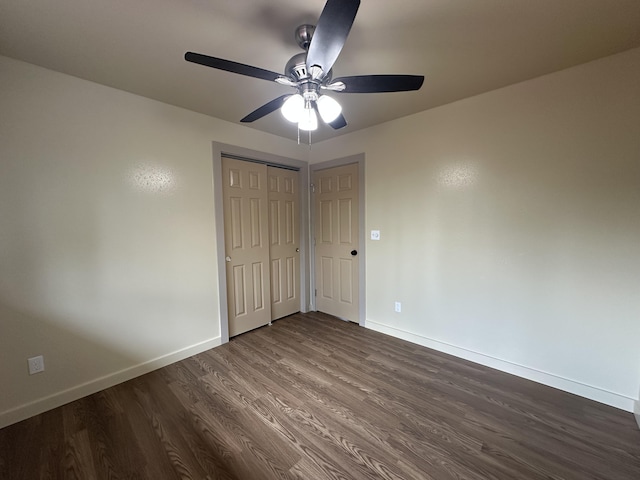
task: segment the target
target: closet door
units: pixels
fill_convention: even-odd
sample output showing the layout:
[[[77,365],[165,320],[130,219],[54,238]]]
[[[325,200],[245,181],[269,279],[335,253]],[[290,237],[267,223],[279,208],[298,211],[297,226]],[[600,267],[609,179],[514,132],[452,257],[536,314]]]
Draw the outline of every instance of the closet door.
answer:
[[[271,321],[270,277],[268,215],[267,169],[266,165],[222,157],[223,181],[223,206],[224,210],[227,290],[229,321],[229,335],[234,336],[267,324]]]
[[[275,167],[267,167],[268,185],[269,217],[270,258],[271,272],[271,316],[273,320],[298,312],[300,308],[300,296],[299,292],[300,280],[299,245],[300,229],[299,220],[300,216],[299,207],[299,176],[298,172]]]

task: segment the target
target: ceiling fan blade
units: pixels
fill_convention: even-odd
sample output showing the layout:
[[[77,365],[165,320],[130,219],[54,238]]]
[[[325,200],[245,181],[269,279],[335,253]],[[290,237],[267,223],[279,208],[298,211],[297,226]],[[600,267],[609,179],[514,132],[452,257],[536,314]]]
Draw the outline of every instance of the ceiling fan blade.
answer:
[[[361,0],[328,0],[317,23],[309,48],[306,61],[307,69],[314,79],[321,79],[330,71],[345,43],[356,16]]]
[[[360,76],[352,76],[337,78],[331,81],[331,86],[339,82],[343,83],[345,87],[343,90],[335,90],[344,93],[366,93],[395,92],[412,91],[420,89],[424,81],[424,76],[410,75],[364,75]]]
[[[335,120],[329,123],[330,126],[334,129],[340,129],[348,125],[345,118],[341,113]]]
[[[292,94],[287,94],[279,97],[269,102],[255,110],[246,116],[242,119],[240,121],[244,123],[249,123],[259,119],[281,108],[284,102]]]
[[[329,122],[324,122],[334,129],[340,129],[348,125],[345,118],[341,112],[333,121]],[[317,116],[322,119],[317,102],[312,102],[312,104]]]
[[[273,81],[283,76],[281,74],[260,68],[251,66],[228,60],[191,52],[187,52],[185,55],[185,60],[194,63],[234,73],[256,78]]]

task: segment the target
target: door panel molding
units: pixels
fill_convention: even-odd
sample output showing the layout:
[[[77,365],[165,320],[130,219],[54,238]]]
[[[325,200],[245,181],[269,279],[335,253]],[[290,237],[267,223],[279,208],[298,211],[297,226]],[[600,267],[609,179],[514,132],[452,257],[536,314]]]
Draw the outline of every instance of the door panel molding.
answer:
[[[237,335],[271,323],[271,311],[265,300],[270,297],[270,278],[264,275],[269,268],[269,256],[267,206],[268,193],[266,188],[267,166],[222,157],[223,174],[224,238],[225,236],[227,282],[233,283],[233,287],[227,290],[227,301],[236,307],[229,312],[229,335]],[[239,189],[235,188],[237,172],[240,176]]]
[[[272,208],[269,210],[271,229],[271,242],[269,247],[271,262],[272,276],[271,319],[276,320],[300,311],[299,286],[300,270],[296,267],[299,263],[299,251],[300,231],[301,227],[297,213],[300,208],[300,202],[298,197],[300,180],[299,175],[291,171],[275,167],[267,167],[267,172],[272,188],[268,193]],[[278,282],[278,286],[274,286],[273,282]]]
[[[309,178],[317,171],[352,164],[358,164],[358,173],[359,185],[358,198],[359,202],[358,209],[359,216],[358,237],[358,251],[359,263],[358,268],[359,290],[359,325],[364,327],[366,318],[366,248],[365,213],[365,154],[361,153],[350,156],[313,164],[309,166],[310,171]],[[316,290],[315,254],[316,256],[315,244],[310,246],[310,256],[309,269],[311,288],[311,293]],[[352,187],[344,180],[336,185],[328,181],[314,187],[326,191],[343,188],[347,189]],[[311,199],[310,216],[310,239],[315,238],[316,213]],[[315,296],[311,295],[310,310],[316,310]]]
[[[298,286],[300,294],[300,311],[305,312],[310,310],[310,260],[309,226],[309,164],[303,161],[237,146],[218,142],[212,142],[212,159],[213,207],[215,229],[218,282],[217,298],[219,307],[219,318],[211,320],[219,322],[221,344],[227,343],[229,339],[229,327],[228,323],[229,309],[235,307],[228,305],[227,297],[227,288],[232,286],[227,284],[226,273],[223,199],[222,156],[299,171],[300,225],[300,250],[299,255],[300,285]]]
[[[315,224],[315,243],[316,267],[321,269],[316,278],[316,309],[359,324],[359,283],[358,268],[360,259],[355,252],[359,249],[358,235],[359,229],[358,192],[359,178],[359,169],[356,163],[314,171],[311,184],[332,183],[336,188],[313,192],[313,212],[319,215]],[[328,262],[332,264],[330,268],[333,275],[333,281],[328,280],[329,269]]]

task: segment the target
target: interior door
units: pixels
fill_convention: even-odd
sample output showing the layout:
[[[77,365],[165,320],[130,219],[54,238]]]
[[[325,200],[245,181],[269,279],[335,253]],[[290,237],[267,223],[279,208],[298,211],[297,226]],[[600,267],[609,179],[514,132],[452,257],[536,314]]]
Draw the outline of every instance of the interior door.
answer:
[[[267,170],[266,165],[222,157],[223,185],[223,200],[225,232],[227,291],[229,318],[229,335],[234,336],[267,324],[271,321],[269,257]]]
[[[358,255],[359,241],[358,229],[359,223],[358,190],[359,186],[358,171],[358,163],[316,171],[313,176],[315,223],[315,255],[316,309],[343,319],[359,323],[359,259]]]
[[[300,294],[299,290],[300,280],[299,247],[300,230],[299,219],[299,186],[298,172],[270,166],[267,170],[268,184],[270,254],[271,270],[271,316],[273,320],[298,312],[300,308]]]

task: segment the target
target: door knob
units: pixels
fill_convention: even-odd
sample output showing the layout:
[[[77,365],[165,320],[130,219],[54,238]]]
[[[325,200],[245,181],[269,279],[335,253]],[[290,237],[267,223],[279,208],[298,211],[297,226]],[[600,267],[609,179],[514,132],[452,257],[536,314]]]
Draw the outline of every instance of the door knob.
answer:
[[[358,254],[357,250],[353,250],[350,252],[352,256],[356,256]]]
[[[296,248],[296,252],[299,252],[301,250],[298,248]]]
[[[226,256],[225,259],[226,262],[231,262],[231,258],[230,256]]]

